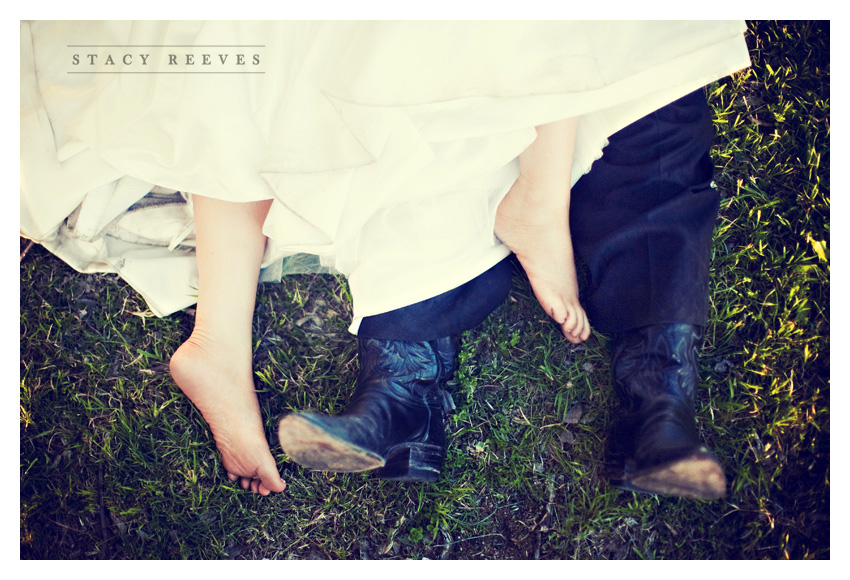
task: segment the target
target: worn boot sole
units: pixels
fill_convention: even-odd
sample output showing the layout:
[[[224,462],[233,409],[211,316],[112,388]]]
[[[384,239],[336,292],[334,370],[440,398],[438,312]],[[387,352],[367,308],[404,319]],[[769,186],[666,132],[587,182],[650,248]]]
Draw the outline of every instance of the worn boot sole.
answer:
[[[385,466],[385,459],[377,454],[331,434],[309,420],[297,414],[290,414],[281,419],[278,432],[280,444],[285,453],[295,462],[309,469],[318,471],[355,472],[368,471]]]
[[[714,458],[707,454],[698,452],[690,456],[669,464],[649,469],[631,476],[621,487],[649,493],[662,494],[695,499],[714,500],[723,497],[726,492],[726,479],[721,467]]]

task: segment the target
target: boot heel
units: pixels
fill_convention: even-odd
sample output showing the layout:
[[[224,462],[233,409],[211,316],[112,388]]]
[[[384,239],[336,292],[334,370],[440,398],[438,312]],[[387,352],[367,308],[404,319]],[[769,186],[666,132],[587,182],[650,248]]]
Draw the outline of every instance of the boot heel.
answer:
[[[385,466],[374,471],[376,477],[383,479],[418,482],[433,482],[437,480],[444,461],[444,451],[442,447],[429,444],[408,442],[393,447],[387,454]]]

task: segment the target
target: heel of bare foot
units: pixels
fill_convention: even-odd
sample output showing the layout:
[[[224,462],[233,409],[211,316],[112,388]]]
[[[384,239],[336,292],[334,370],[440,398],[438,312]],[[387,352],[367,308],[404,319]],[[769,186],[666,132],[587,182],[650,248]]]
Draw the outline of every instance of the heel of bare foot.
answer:
[[[247,368],[241,360],[234,360],[234,351],[217,344],[201,335],[194,335],[176,350],[170,362],[171,375],[177,385],[199,410],[211,429],[229,477],[233,481],[240,480],[241,488],[263,495],[284,490],[286,485],[278,472],[265,435],[250,368],[250,355]]]

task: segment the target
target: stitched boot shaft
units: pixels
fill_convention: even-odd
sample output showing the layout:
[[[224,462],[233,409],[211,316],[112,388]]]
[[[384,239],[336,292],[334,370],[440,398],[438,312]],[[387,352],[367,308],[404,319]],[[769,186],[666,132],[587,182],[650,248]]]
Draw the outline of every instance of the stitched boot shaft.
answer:
[[[630,471],[636,471],[680,457],[699,445],[694,416],[695,389],[698,382],[697,357],[703,333],[702,327],[681,324],[648,326],[620,334],[614,340],[612,351],[613,385],[621,400],[620,412],[613,430],[615,449],[619,448]]]
[[[450,395],[442,388],[454,373],[458,350],[457,340],[452,336],[436,340],[416,342],[359,338],[360,371],[352,399],[347,409],[335,417],[306,412],[287,415],[280,422],[279,435],[282,448],[297,463],[314,470],[354,472],[375,469],[378,477],[411,481],[435,481],[445,457],[444,416],[452,407]]]
[[[644,326],[615,336],[612,346],[612,365],[613,385],[621,400],[620,408],[611,431],[609,449],[614,470],[611,475],[613,484],[630,490],[715,500],[725,493],[725,478],[716,457],[699,441],[694,412],[696,387],[698,383],[697,357],[703,334],[702,327],[685,324]]]
[[[351,442],[384,456],[397,443],[408,442],[430,443],[444,448],[443,408],[444,394],[442,387],[453,375],[457,349],[449,337],[435,341],[427,342],[414,342],[372,339],[359,339],[360,371],[356,387],[349,406],[338,417],[325,417],[328,428],[341,433]]]

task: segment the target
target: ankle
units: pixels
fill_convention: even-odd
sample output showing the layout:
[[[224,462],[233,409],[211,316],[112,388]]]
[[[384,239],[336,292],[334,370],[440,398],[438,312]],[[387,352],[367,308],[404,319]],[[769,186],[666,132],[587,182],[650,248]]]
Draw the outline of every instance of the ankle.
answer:
[[[191,345],[192,350],[218,359],[232,361],[246,358],[250,360],[253,353],[250,328],[247,332],[235,332],[231,329],[221,328],[217,329],[201,322],[197,322],[191,334],[184,344]]]

